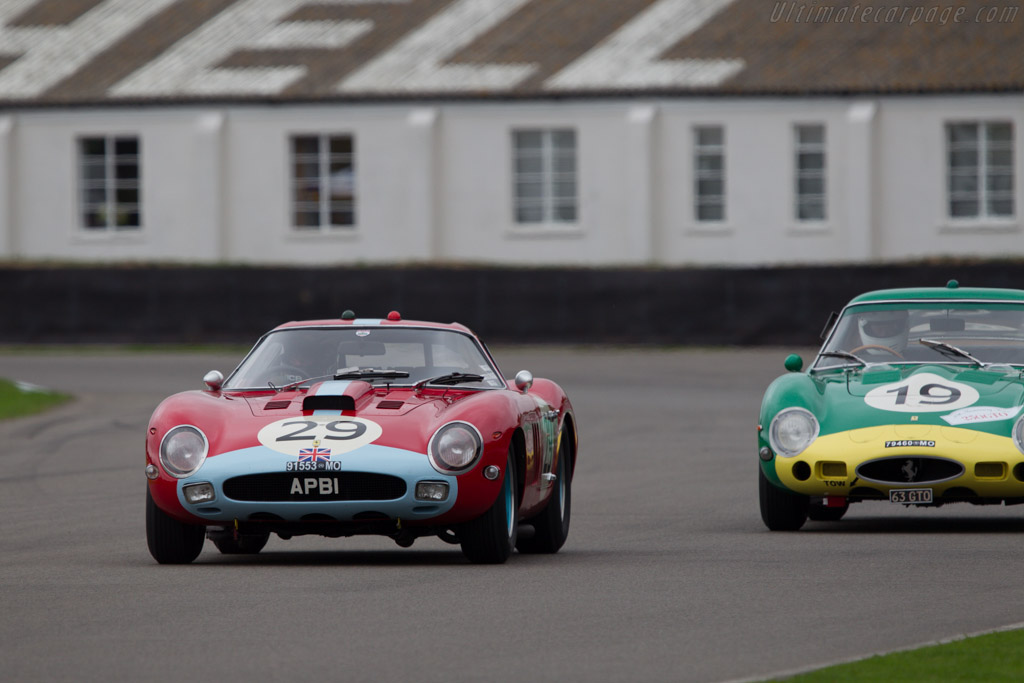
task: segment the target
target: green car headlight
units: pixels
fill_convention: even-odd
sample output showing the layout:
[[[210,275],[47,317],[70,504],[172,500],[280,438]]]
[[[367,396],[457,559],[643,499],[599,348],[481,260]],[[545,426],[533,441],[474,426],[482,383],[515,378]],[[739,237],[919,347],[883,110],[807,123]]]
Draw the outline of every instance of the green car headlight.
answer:
[[[1014,443],[1019,450],[1024,454],[1024,415],[1022,415],[1016,422],[1014,426],[1012,435]]]
[[[811,412],[803,408],[788,408],[779,412],[772,421],[769,430],[769,442],[777,454],[788,457],[796,456],[810,446],[819,435],[819,423]]]

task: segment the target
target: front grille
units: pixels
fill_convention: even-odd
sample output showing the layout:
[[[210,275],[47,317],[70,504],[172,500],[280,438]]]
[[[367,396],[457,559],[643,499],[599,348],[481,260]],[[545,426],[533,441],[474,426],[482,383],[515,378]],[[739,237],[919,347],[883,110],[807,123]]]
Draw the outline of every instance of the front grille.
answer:
[[[864,480],[890,484],[915,484],[934,483],[951,480],[963,474],[965,470],[961,463],[941,458],[916,456],[899,456],[879,459],[863,463],[856,469],[856,475]]]
[[[404,479],[389,475],[359,472],[333,472],[329,473],[268,473],[240,476],[226,480],[223,488],[225,497],[241,501],[287,501],[291,502],[324,501],[391,500],[404,497],[407,489]]]

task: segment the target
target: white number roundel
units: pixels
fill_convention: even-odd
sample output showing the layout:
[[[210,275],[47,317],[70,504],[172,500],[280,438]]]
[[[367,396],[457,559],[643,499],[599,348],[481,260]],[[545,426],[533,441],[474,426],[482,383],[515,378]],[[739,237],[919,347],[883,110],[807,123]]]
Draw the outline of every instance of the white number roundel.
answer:
[[[883,410],[901,412],[945,412],[973,405],[979,398],[979,392],[970,385],[950,380],[931,373],[920,373],[911,376],[900,382],[880,386],[873,389],[865,395],[865,402],[871,407]]]
[[[264,446],[288,455],[297,456],[312,449],[322,449],[317,452],[326,455],[345,453],[373,442],[382,435],[382,428],[376,423],[362,418],[319,415],[315,416],[288,418],[276,421],[265,426],[258,432],[258,439]]]

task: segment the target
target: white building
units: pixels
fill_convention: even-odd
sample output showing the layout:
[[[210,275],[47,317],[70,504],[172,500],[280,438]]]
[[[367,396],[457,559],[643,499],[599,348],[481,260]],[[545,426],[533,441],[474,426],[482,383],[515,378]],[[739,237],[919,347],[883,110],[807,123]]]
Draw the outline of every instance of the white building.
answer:
[[[1023,256],[1021,160],[1024,156],[1024,19],[1013,5],[908,5],[758,0],[170,0],[0,0],[0,260],[292,264],[491,263],[513,265],[757,265],[902,260],[946,255]]]

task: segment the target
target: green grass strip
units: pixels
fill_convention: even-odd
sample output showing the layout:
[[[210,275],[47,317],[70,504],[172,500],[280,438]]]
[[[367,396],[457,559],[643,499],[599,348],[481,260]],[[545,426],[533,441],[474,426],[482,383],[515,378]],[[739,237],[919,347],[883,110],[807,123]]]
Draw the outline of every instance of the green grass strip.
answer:
[[[864,660],[833,666],[782,680],[795,683],[833,682],[837,683],[891,681],[911,683],[922,682],[981,682],[1020,681],[1024,670],[1024,630],[1011,630],[987,634],[918,649],[870,657]]]
[[[35,414],[70,400],[70,396],[54,392],[41,388],[18,384],[4,379],[0,379],[0,419],[5,419]]]

